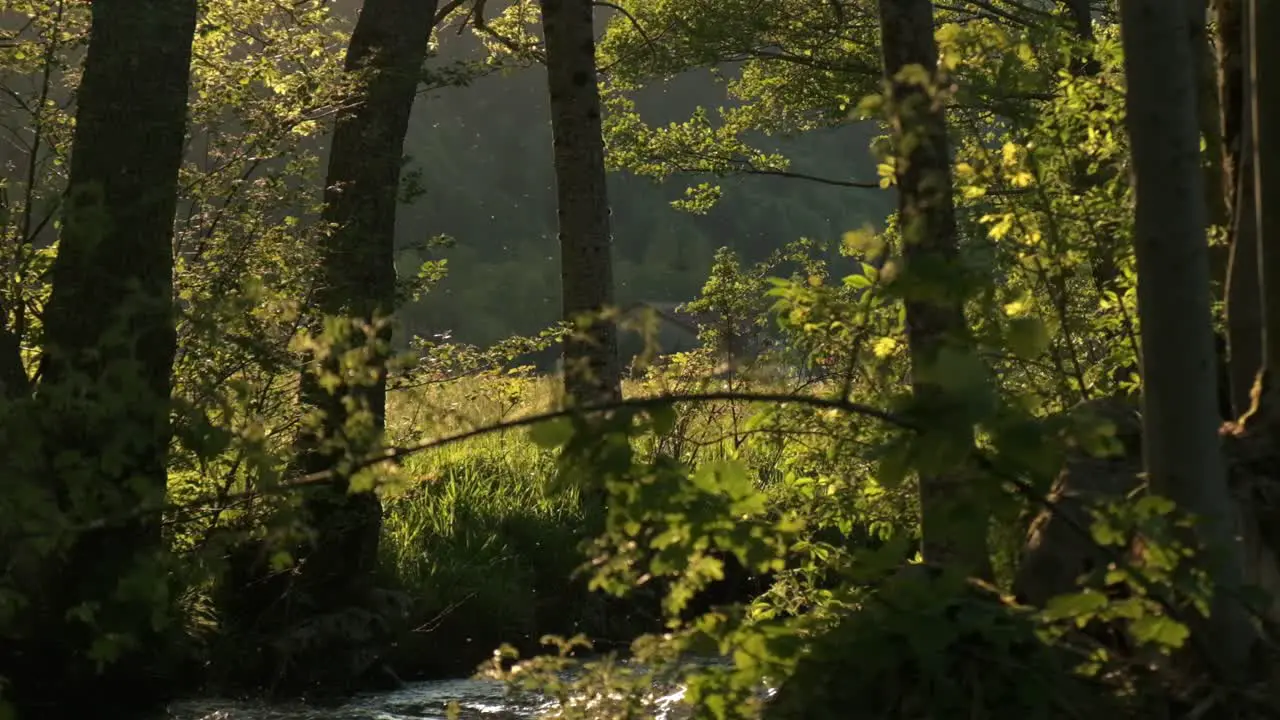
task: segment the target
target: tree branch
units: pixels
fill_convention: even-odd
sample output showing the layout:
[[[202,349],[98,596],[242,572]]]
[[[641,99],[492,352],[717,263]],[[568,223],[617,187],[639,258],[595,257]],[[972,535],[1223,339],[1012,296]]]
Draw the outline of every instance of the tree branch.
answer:
[[[459,7],[463,5],[466,0],[449,0],[443,7],[439,8],[432,22],[433,27],[439,26],[448,16]],[[465,27],[465,19],[464,24]]]
[[[735,169],[744,174],[770,176],[809,181],[833,186],[867,189],[882,189],[878,182],[843,180],[781,170],[771,169],[765,169],[748,166]]]
[[[354,472],[468,440],[512,430],[530,427],[548,421],[575,416],[627,409],[651,409],[683,402],[747,401],[780,404],[789,403],[865,416],[902,429],[915,431],[919,428],[908,420],[882,409],[837,398],[827,398],[811,395],[776,393],[708,392],[626,399],[620,402],[570,408],[521,417],[406,446],[390,448],[355,463],[347,472]],[[226,503],[258,497],[283,494],[323,484],[334,478],[332,469],[301,476],[273,487],[197,498],[180,504],[166,502],[140,505],[129,511],[66,527],[22,533],[22,537],[37,537],[61,532],[82,533],[104,529],[145,517],[168,513],[186,514],[219,503]]]

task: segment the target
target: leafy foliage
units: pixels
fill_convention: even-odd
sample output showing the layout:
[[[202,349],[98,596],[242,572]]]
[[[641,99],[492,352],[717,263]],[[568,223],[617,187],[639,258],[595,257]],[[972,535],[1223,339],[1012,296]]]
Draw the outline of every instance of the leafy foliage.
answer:
[[[901,219],[883,212],[902,152],[884,138],[878,38],[870,5],[850,0],[618,1],[599,49],[618,232],[621,300],[674,299],[700,320],[698,349],[666,355],[646,325],[621,406],[563,413],[543,369],[560,338],[545,139],[528,119],[541,110],[534,3],[515,2],[478,32],[481,42],[440,32],[409,144],[418,172],[404,182],[398,347],[386,433],[372,433],[371,407],[355,408],[332,442],[355,492],[377,492],[385,502],[379,582],[365,605],[295,626],[271,628],[243,571],[263,567],[275,600],[295,572],[293,551],[310,531],[300,499],[318,481],[293,469],[294,435],[322,419],[297,410],[297,364],[312,354],[320,383],[342,398],[377,375],[381,327],[315,316],[316,243],[332,230],[319,222],[319,167],[328,120],[359,95],[340,63],[350,19],[326,3],[205,2],[192,65],[191,134],[175,226],[177,335],[168,495],[138,505],[95,494],[94,476],[117,458],[64,453],[90,506],[80,516],[63,514],[40,481],[40,432],[78,400],[39,395],[42,327],[71,130],[69,107],[89,17],[82,3],[36,0],[9,5],[32,22],[0,47],[0,64],[24,148],[1,189],[0,316],[0,423],[7,490],[0,494],[0,640],[22,638],[44,567],[80,531],[118,516],[161,518],[166,551],[118,582],[121,598],[156,612],[103,627],[86,646],[89,660],[108,664],[133,643],[128,622],[163,632],[173,663],[207,685],[268,690],[283,668],[309,655],[332,660],[320,682],[339,689],[389,663],[421,674],[466,672],[506,641],[484,673],[554,699],[559,718],[644,717],[679,700],[695,717],[836,717],[856,703],[871,716],[913,717],[1147,713],[1170,700],[1203,701],[1183,664],[1212,593],[1179,508],[1149,493],[1086,504],[1084,528],[1094,566],[1062,569],[1072,590],[1034,609],[1011,599],[1029,522],[1078,459],[1134,461],[1138,449],[1068,409],[1103,398],[1123,403],[1138,389],[1131,201],[1119,32],[1102,22],[1086,47],[1055,19],[1027,11],[938,9],[942,83],[930,90],[948,109],[961,254],[955,267],[904,271]],[[915,567],[920,531],[917,477],[966,465],[993,545],[994,585]],[[944,390],[941,403],[925,405],[910,395],[902,300],[938,290],[939,283],[962,289],[970,341],[921,369]],[[601,518],[583,517],[575,498],[599,490],[609,498]],[[591,638],[631,647],[583,660]],[[94,401],[128,405],[134,389],[122,386]],[[76,609],[93,629],[110,602]],[[521,661],[543,638],[554,652]],[[1084,56],[1098,71],[1075,71]]]

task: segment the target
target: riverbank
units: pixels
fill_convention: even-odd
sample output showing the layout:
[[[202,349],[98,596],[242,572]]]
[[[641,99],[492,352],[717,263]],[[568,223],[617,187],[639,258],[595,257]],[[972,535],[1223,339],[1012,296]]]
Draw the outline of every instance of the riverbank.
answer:
[[[365,694],[326,706],[300,702],[269,703],[259,700],[233,700],[209,698],[173,703],[158,720],[446,720],[450,704],[456,703],[462,719],[510,720],[535,718],[550,706],[543,698],[511,698],[502,683],[466,678],[411,683],[402,689],[389,692]]]
[[[459,720],[534,720],[555,709],[555,702],[539,695],[514,696],[501,682],[472,678],[457,678],[413,683],[395,691],[364,694],[325,706],[299,702],[273,703],[208,698],[174,703],[157,720],[447,720],[451,704],[456,706]],[[682,716],[680,704],[685,692],[680,688],[655,688],[657,713],[653,720],[674,720]]]
[[[346,687],[325,683],[320,690],[341,695],[350,690],[387,688],[397,680],[418,681],[467,676],[506,642],[526,656],[544,651],[542,636],[586,634],[599,650],[625,649],[637,635],[662,631],[660,601],[654,587],[642,587],[623,600],[587,591],[587,577],[576,574],[583,563],[584,522],[575,489],[556,487],[556,453],[536,445],[524,429],[483,435],[405,457],[397,474],[404,482],[382,488],[383,522],[379,548],[379,613],[377,655],[364,658]],[[517,373],[456,381],[392,394],[389,402],[388,443],[404,447],[545,410],[554,403],[555,379]],[[760,478],[777,469],[772,457],[751,457],[749,447],[730,448],[735,413],[711,406],[691,415],[669,438],[644,438],[639,453],[675,452],[691,462],[735,452],[755,462]],[[298,690],[273,687],[270,667],[249,670],[245,651],[276,640],[270,627],[259,637],[218,639],[201,689],[218,695],[295,697]],[[701,602],[741,602],[760,589],[732,562],[725,578]],[[633,396],[654,391],[640,382],[629,382],[626,391]],[[350,661],[334,653],[333,662]]]

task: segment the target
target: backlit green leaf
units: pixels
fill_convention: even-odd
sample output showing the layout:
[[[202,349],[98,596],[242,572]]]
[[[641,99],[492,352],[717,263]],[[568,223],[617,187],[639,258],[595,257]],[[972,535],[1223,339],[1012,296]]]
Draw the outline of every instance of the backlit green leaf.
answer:
[[[573,426],[571,420],[561,417],[540,422],[530,427],[528,435],[532,442],[542,448],[551,449],[562,447],[573,437]]]

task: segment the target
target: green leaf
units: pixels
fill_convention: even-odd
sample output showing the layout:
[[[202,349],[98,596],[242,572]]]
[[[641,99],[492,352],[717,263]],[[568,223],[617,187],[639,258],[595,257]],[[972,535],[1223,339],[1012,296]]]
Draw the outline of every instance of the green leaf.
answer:
[[[648,412],[654,431],[657,435],[667,435],[674,429],[677,419],[677,415],[672,405],[661,405],[650,409]]]
[[[939,351],[935,361],[925,372],[928,380],[953,393],[966,396],[986,387],[990,377],[989,369],[977,354],[966,349],[943,347]]]
[[[279,550],[271,555],[269,562],[272,569],[278,572],[286,569],[290,567],[294,564],[294,560],[290,552],[286,550]]]
[[[1099,516],[1090,526],[1090,535],[1096,544],[1103,547],[1120,546],[1124,545],[1128,539],[1123,530],[1110,523],[1105,516]]]
[[[848,287],[855,290],[870,287],[872,283],[871,279],[865,275],[861,274],[854,274],[844,278],[844,284]]]
[[[1107,605],[1107,597],[1094,590],[1086,590],[1081,592],[1061,595],[1051,598],[1047,604],[1044,613],[1046,618],[1052,620],[1087,617],[1091,617]]]
[[[868,226],[860,229],[844,233],[841,242],[841,248],[847,255],[869,257],[878,255],[883,251],[885,244],[883,237],[872,227]]]
[[[1133,509],[1135,515],[1142,518],[1161,517],[1169,515],[1176,509],[1175,503],[1171,500],[1162,496],[1151,494],[1140,497],[1135,503]]]
[[[541,422],[534,425],[529,429],[529,440],[543,449],[553,449],[564,446],[573,436],[573,424],[568,418],[560,417]]]
[[[697,487],[713,493],[722,493],[735,500],[747,498],[757,493],[746,468],[741,462],[734,460],[715,460],[700,465],[691,479]]]
[[[1176,648],[1181,647],[1189,636],[1189,630],[1185,625],[1164,615],[1146,614],[1132,622],[1131,631],[1138,643],[1153,643],[1169,648]]]

